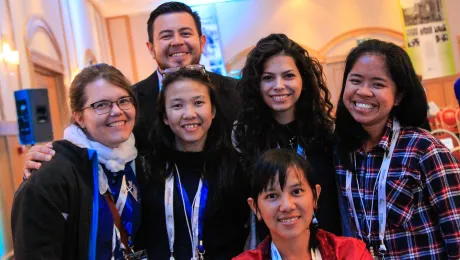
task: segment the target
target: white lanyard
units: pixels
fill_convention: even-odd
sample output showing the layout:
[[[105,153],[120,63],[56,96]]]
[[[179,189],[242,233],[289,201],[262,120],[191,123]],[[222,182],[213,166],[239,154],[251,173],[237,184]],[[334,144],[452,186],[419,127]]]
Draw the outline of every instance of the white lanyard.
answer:
[[[274,260],[282,260],[281,256],[278,250],[272,240],[271,245],[271,259]],[[312,260],[322,260],[322,258],[319,249],[317,248],[313,249],[312,247],[311,252]]]
[[[182,201],[184,208],[184,212],[186,220],[190,238],[192,249],[192,259],[198,259],[198,253],[197,251],[199,238],[198,237],[198,224],[200,204],[201,192],[203,183],[200,177],[199,185],[192,204],[192,220],[191,231],[190,227],[187,213],[185,207],[184,197],[182,189],[180,190]],[[175,238],[174,234],[175,230],[174,225],[173,201],[174,183],[174,173],[166,180],[165,187],[165,202],[166,226],[168,235],[169,243],[169,247],[171,254],[170,260],[173,260],[174,244]],[[176,169],[178,180],[182,187],[179,171],[176,164],[175,167]]]
[[[386,208],[386,182],[388,174],[390,164],[393,152],[398,138],[400,133],[400,124],[395,118],[393,121],[393,134],[391,139],[390,148],[389,152],[385,154],[382,164],[377,177],[376,182],[378,189],[378,208],[379,230],[379,239],[380,245],[379,252],[383,254],[386,252],[386,248],[384,244],[384,240],[386,225],[386,219],[387,215]],[[352,173],[347,169],[346,180],[346,194],[351,207],[353,212],[353,215],[358,232],[358,235],[363,238],[358,218],[354,204],[353,199],[352,190],[351,192]],[[368,227],[369,228],[368,237],[370,243],[370,238],[372,218],[372,214],[371,214]],[[366,211],[364,207],[363,198],[360,196],[361,203],[363,208],[363,212]],[[374,204],[372,202],[371,211]]]

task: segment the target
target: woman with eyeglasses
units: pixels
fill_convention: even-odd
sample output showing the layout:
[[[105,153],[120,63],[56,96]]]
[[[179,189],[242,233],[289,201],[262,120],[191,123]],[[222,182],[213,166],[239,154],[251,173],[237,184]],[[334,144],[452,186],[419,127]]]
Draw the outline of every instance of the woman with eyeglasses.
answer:
[[[96,64],[82,70],[71,83],[69,96],[72,115],[71,124],[64,130],[64,140],[53,142],[56,155],[48,162],[44,162],[41,168],[32,176],[22,183],[15,195],[12,212],[12,227],[15,255],[15,259],[120,259],[132,253],[131,248],[140,224],[140,194],[136,179],[134,160],[137,156],[132,130],[134,126],[136,114],[135,100],[128,81],[118,69],[106,64]]]
[[[248,194],[247,181],[239,166],[239,158],[230,141],[228,128],[215,92],[215,88],[211,83],[204,69],[188,67],[165,73],[162,85],[162,90],[158,99],[158,116],[150,136],[154,144],[154,150],[139,159],[148,182],[143,190],[143,235],[140,239],[144,241],[150,259],[230,259],[242,252],[248,233],[246,226],[248,207],[246,201]]]
[[[322,67],[316,59],[312,58],[304,48],[283,34],[272,34],[260,40],[248,55],[246,63],[242,70],[242,77],[238,85],[242,107],[235,123],[232,136],[235,147],[241,154],[246,168],[249,172],[253,164],[260,154],[269,149],[280,148],[292,149],[311,162],[315,174],[321,175],[319,182],[323,191],[318,203],[317,213],[320,227],[337,235],[341,235],[341,226],[332,156],[332,147],[331,138],[333,129],[332,106],[329,93],[323,75]],[[259,238],[263,239],[267,232],[263,225],[259,225]],[[253,234],[249,248],[253,248],[257,242]],[[255,228],[255,219],[253,215],[252,220],[252,235]]]

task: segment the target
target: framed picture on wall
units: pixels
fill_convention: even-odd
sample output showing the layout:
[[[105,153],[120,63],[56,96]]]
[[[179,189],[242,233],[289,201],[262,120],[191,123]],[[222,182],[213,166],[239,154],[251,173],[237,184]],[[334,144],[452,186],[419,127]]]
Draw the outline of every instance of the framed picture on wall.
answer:
[[[204,5],[193,6],[192,9],[197,12],[201,18],[202,26],[202,33],[206,35],[207,41],[203,53],[201,57],[200,63],[205,66],[207,70],[226,76],[227,74],[223,57],[221,44],[220,39],[220,33],[217,20],[216,9],[214,4],[210,4]]]

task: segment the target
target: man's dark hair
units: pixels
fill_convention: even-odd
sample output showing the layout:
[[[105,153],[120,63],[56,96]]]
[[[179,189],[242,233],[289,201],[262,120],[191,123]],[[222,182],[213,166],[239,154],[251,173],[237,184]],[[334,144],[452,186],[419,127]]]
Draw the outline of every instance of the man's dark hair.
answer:
[[[193,17],[199,36],[203,35],[202,34],[201,24],[201,20],[197,12],[192,11],[192,9],[187,5],[183,3],[179,2],[171,1],[173,2],[167,2],[162,4],[152,11],[150,15],[149,19],[147,23],[147,27],[149,40],[150,43],[153,43],[153,24],[157,17],[164,14],[175,13],[185,12],[189,14]]]

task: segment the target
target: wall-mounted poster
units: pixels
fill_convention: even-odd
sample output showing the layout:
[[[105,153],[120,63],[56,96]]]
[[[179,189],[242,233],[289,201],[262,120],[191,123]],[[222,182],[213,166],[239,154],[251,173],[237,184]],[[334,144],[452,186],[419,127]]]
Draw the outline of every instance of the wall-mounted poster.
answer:
[[[400,0],[400,6],[404,22],[404,31],[406,50],[409,55],[417,73],[422,75],[424,79],[441,77],[455,74],[455,66],[453,53],[445,10],[445,5],[443,0]]]
[[[220,39],[220,33],[217,21],[216,9],[214,4],[210,4],[206,5],[192,6],[193,11],[197,11],[201,19],[202,25],[202,33],[206,35],[207,41],[203,53],[201,57],[200,64],[205,65],[206,69],[213,72],[223,75],[227,75],[227,74],[223,57]]]

